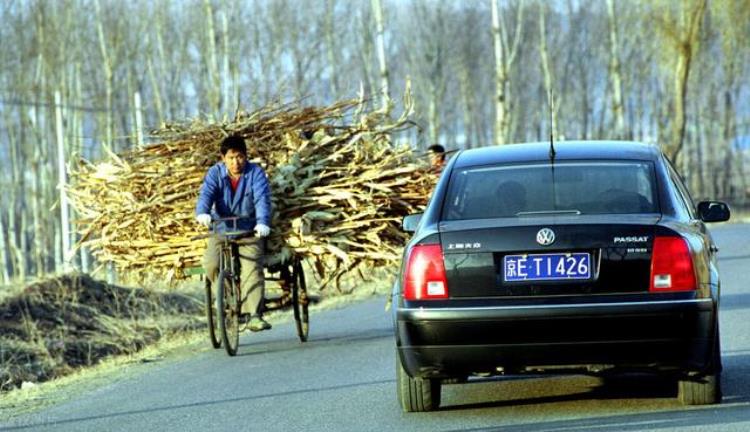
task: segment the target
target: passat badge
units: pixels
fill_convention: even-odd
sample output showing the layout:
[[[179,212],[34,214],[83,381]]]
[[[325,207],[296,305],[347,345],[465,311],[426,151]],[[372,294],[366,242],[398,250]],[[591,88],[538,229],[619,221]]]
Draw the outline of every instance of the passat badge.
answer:
[[[555,232],[548,228],[544,228],[539,230],[536,236],[536,240],[540,245],[545,246],[551,245],[555,240]]]

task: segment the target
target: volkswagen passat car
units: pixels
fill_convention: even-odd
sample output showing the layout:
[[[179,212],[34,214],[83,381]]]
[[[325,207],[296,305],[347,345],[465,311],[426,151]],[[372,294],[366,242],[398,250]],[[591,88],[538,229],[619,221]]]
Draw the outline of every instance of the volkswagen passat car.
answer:
[[[729,220],[729,206],[717,201],[693,202],[680,176],[657,146],[631,142],[586,142],[520,144],[460,151],[448,163],[423,214],[405,216],[402,228],[415,233],[404,251],[402,267],[393,292],[395,338],[397,349],[397,383],[399,400],[405,411],[430,411],[439,407],[442,384],[466,382],[468,378],[527,373],[616,373],[622,371],[651,371],[674,376],[679,399],[686,404],[719,403],[721,363],[718,312],[720,285],[715,245],[704,223]]]

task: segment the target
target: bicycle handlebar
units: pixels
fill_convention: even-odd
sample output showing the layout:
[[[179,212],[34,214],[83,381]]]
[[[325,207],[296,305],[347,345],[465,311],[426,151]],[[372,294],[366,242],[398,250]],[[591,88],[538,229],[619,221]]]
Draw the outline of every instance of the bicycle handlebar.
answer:
[[[250,217],[241,215],[239,216],[232,216],[221,218],[212,219],[211,226],[208,233],[199,235],[191,238],[191,241],[194,241],[214,237],[221,239],[236,240],[249,237],[254,237],[255,235],[254,231],[237,230],[237,220],[249,218]],[[217,232],[216,228],[219,222],[232,221],[233,231]]]
[[[200,240],[213,237],[219,239],[238,240],[244,238],[255,237],[255,233],[252,231],[229,231],[227,232],[211,232],[192,237],[189,239],[192,241]]]

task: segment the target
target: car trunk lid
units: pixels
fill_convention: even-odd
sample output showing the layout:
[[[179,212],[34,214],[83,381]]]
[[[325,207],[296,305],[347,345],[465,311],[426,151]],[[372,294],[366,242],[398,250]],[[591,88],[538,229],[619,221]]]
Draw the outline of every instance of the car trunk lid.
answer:
[[[445,263],[449,292],[451,297],[504,297],[648,292],[652,249],[655,230],[660,216],[655,214],[629,215],[576,215],[523,217],[450,221],[440,222],[440,237]]]

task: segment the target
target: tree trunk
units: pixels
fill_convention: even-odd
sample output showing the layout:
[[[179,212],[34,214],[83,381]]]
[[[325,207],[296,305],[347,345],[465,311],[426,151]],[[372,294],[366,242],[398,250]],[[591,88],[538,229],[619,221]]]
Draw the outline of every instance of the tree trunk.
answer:
[[[384,35],[384,26],[383,9],[381,0],[372,0],[372,7],[374,15],[376,28],[376,46],[378,57],[379,67],[381,102],[381,110],[385,113],[390,112],[391,102],[389,88],[389,71],[387,66]]]
[[[102,65],[104,73],[105,93],[105,127],[106,145],[115,151],[119,150],[113,141],[113,60],[109,54],[105,37],[101,12],[100,0],[95,0],[94,4],[95,6],[97,18],[97,31],[100,53],[102,57]]]
[[[44,240],[46,235],[44,227],[46,223],[42,208],[45,207],[39,178],[45,174],[44,169],[45,162],[43,152],[48,146],[45,122],[44,108],[33,106],[30,111],[30,119],[34,132],[34,146],[31,158],[31,165],[34,173],[31,177],[31,185],[32,191],[31,195],[33,240],[33,259],[36,277],[42,277],[47,271],[44,257],[46,248]],[[45,100],[46,88],[45,62],[42,54],[45,41],[45,34],[42,17],[39,13],[36,18],[37,22],[36,26],[39,40],[39,47],[34,81],[38,89],[35,93],[36,100]]]
[[[474,135],[475,127],[475,113],[474,88],[470,72],[466,63],[462,62],[459,70],[459,87],[463,104],[463,129],[465,136],[465,148],[472,148],[476,143],[477,139]]]
[[[208,63],[207,67],[208,73],[207,94],[207,98],[209,106],[209,115],[211,119],[220,114],[220,104],[217,56],[216,39],[214,25],[213,9],[210,0],[204,0],[204,10],[206,17],[206,33],[208,57]]]
[[[495,98],[495,145],[501,145],[506,143],[507,135],[507,127],[506,96],[505,94],[507,78],[506,73],[502,39],[501,40],[500,20],[498,4],[498,0],[491,0],[492,30],[495,59],[495,83],[496,87]]]
[[[326,0],[325,34],[328,61],[328,65],[330,69],[330,79],[329,77],[331,95],[331,99],[335,100],[339,97],[340,93],[338,72],[337,63],[338,65],[338,60],[336,56],[336,40],[334,20],[336,0]]]
[[[150,78],[152,82],[152,90],[154,93],[154,101],[159,123],[162,124],[168,116],[172,117],[174,113],[172,109],[173,105],[169,97],[169,87],[163,87],[165,80],[164,71],[168,62],[167,61],[163,41],[164,22],[163,13],[159,11],[154,21],[155,40],[157,53],[157,58],[159,62],[158,68],[149,61],[148,63],[154,70],[158,70],[158,76],[156,72],[149,72]],[[166,93],[167,97],[162,96]]]
[[[500,12],[497,0],[491,0],[492,32],[495,60],[495,117],[494,121],[495,139],[495,145],[506,144],[510,138],[510,131],[511,91],[509,74],[515,59],[522,33],[524,2],[519,2],[517,12],[514,35],[510,46],[503,22],[500,16]]]
[[[236,85],[233,81],[230,72],[230,42],[228,18],[225,11],[220,12],[220,17],[222,28],[222,77],[221,88],[223,89],[222,94],[222,112],[226,114],[234,113],[237,108],[236,104],[238,102],[232,98],[232,88],[236,87]]]
[[[582,119],[581,123],[582,137],[585,140],[590,138],[591,108],[589,97],[589,82],[588,75],[586,70],[587,66],[583,60],[579,58],[578,63],[579,75],[581,78],[581,89],[580,93],[581,103],[581,113]]]
[[[614,7],[614,0],[607,0],[607,5],[610,28],[610,73],[613,97],[612,102],[612,106],[615,123],[615,136],[619,139],[632,138],[632,134],[626,134],[625,125],[624,107],[622,97],[622,82],[620,66],[617,22]]]
[[[706,5],[706,0],[697,0],[695,7],[689,11],[685,11],[683,6],[683,16],[688,12],[687,23],[681,26],[683,30],[679,40],[677,58],[674,70],[673,86],[674,96],[674,120],[672,124],[672,136],[667,152],[673,161],[677,159],[684,144],[686,124],[686,99],[691,62],[696,47]]]
[[[361,74],[362,79],[361,86],[365,95],[369,96],[374,92],[373,73],[370,68],[371,59],[374,47],[373,39],[369,22],[369,17],[364,16],[364,7],[361,15],[359,25],[361,37],[360,39],[361,45],[357,51],[359,59],[359,64],[362,69]]]
[[[162,105],[160,85],[156,78],[156,76],[152,62],[151,62],[150,57],[147,61],[146,67],[150,83],[151,83],[151,90],[153,97],[154,107],[159,126],[163,123],[165,119]]]
[[[33,175],[31,178],[31,187],[32,223],[34,235],[33,236],[33,261],[35,269],[35,273],[37,277],[42,277],[46,271],[43,251],[44,247],[43,241],[44,237],[44,233],[42,227],[41,194],[38,175]],[[35,150],[31,166],[34,173],[41,173],[41,162],[37,148]]]
[[[55,95],[55,114],[58,168],[58,181],[61,235],[61,266],[56,270],[65,272],[69,271],[70,258],[69,253],[71,249],[70,223],[68,201],[66,188],[67,188],[66,158],[64,134],[62,99],[60,92],[56,90]]]
[[[21,169],[22,164],[17,132],[14,126],[9,113],[5,110],[8,141],[10,152],[11,176],[10,205],[7,206],[8,222],[8,246],[11,253],[12,273],[15,278],[22,281],[25,280],[26,272],[26,267],[25,256],[19,245],[20,232],[18,224],[19,210],[19,197],[24,195],[23,183],[21,178],[23,173]]]
[[[0,213],[0,264],[1,268],[0,274],[2,277],[2,282],[4,286],[10,283],[10,274],[8,266],[8,244],[5,225],[3,216]]]

